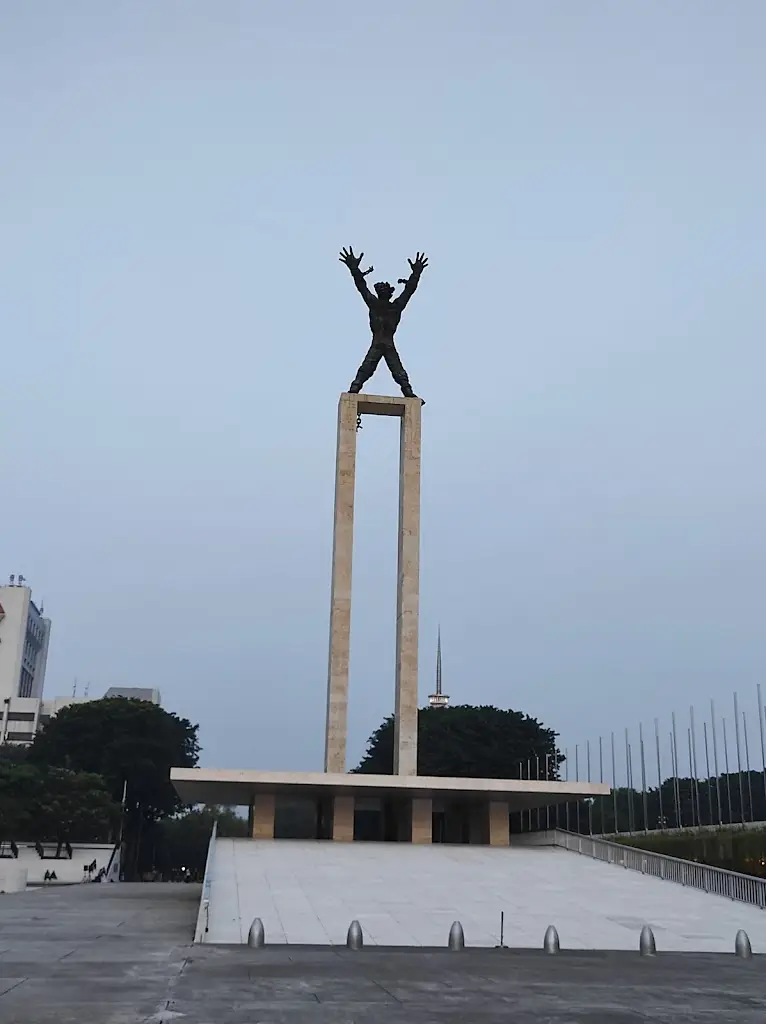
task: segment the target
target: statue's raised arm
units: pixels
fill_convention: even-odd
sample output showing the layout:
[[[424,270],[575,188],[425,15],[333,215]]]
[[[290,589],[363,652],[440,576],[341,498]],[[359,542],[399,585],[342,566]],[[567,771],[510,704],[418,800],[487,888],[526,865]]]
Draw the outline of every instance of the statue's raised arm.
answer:
[[[398,283],[404,284],[404,288],[401,294],[397,298],[393,300],[393,303],[400,311],[404,309],[417,288],[421,276],[423,271],[428,265],[428,261],[425,253],[417,252],[414,260],[408,260],[411,269],[411,273],[409,279],[399,279]]]
[[[374,270],[373,265],[363,272],[360,269],[360,264],[364,254],[363,252],[355,256],[351,247],[341,249],[339,260],[347,266],[352,276],[354,283],[368,307],[372,304],[374,298],[367,285],[365,279]]]

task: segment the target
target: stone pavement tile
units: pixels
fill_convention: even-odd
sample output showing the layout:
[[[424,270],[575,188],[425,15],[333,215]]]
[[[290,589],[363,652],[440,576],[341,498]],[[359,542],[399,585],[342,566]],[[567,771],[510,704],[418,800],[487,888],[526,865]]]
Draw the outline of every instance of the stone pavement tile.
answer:
[[[0,974],[18,963],[49,965],[69,956],[74,952],[76,947],[59,945],[54,943],[48,945],[37,943],[33,945],[26,943],[22,943],[10,949],[0,957]]]
[[[618,1010],[566,1011],[562,1013],[518,1012],[508,1008],[475,1008],[468,1015],[465,1008],[425,1010],[414,1015],[412,1010],[407,1008],[353,1007],[338,1008],[318,1005],[311,1007],[304,1006],[260,1011],[255,1015],[249,1010],[220,1005],[209,1015],[194,1017],[194,1024],[646,1024],[647,1018],[637,1012]],[[184,1024],[183,1018],[159,1017],[152,1020],[152,1024]]]
[[[0,1023],[5,1024],[81,1024],[137,1024],[149,1018],[158,1008],[163,994],[139,985],[130,988],[120,984],[115,988],[104,986],[96,987],[81,984],[62,988],[37,979],[30,979],[0,997]]]
[[[76,1006],[47,1004],[31,1008],[26,1004],[4,1007],[0,1002],[0,1021],[4,1024],[144,1024],[151,1019],[151,1015],[145,1015],[143,1011],[137,1011],[133,1003],[127,1002],[112,1001],[106,1006],[95,1006],[90,1003],[84,1002]],[[167,1021],[167,1024],[178,1024],[178,1021]],[[159,1019],[164,1024],[165,1020]]]
[[[744,1011],[734,1008],[724,1011],[716,1010],[712,1011],[701,1008],[688,1012],[668,1011],[652,1009],[644,1009],[644,1015],[642,1020],[651,1021],[655,1024],[763,1024],[765,1018],[763,1011]]]
[[[24,977],[7,977],[5,978],[0,978],[0,996],[1,996],[10,991],[27,979]]]

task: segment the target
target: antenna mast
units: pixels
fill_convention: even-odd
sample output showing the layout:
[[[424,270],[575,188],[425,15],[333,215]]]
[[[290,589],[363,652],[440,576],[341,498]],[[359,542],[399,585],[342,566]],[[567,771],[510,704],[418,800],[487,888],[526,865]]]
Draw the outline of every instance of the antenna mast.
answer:
[[[443,708],[448,706],[449,696],[442,693],[442,664],[440,624],[437,633],[436,679],[436,691],[429,696],[429,703],[432,708]]]

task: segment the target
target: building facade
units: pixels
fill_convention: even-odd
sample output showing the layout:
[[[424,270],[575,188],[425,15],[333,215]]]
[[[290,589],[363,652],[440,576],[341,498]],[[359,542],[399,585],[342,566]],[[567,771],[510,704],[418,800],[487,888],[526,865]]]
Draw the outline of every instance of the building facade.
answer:
[[[31,589],[22,582],[18,583],[13,575],[9,584],[0,587],[0,697],[38,698],[42,696],[48,652],[51,623],[33,601]]]
[[[13,575],[7,585],[0,586],[0,696],[2,716],[0,723],[0,742],[29,742],[37,728],[46,670],[51,624],[32,599],[32,592],[23,577]]]

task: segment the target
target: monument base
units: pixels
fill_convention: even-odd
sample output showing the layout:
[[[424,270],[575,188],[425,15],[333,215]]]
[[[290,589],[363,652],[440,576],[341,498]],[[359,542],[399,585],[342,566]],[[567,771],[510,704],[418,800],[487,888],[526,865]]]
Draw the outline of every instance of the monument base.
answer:
[[[385,840],[426,844],[433,842],[463,843],[502,846],[509,844],[511,813],[609,795],[609,785],[595,783],[360,774],[268,772],[187,768],[172,768],[171,780],[184,803],[249,807],[250,835],[255,839],[274,839],[281,806],[293,808],[295,838],[315,838],[349,842],[356,839]]]

